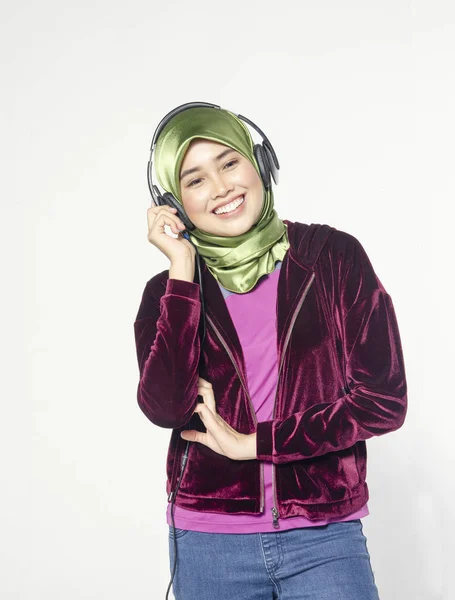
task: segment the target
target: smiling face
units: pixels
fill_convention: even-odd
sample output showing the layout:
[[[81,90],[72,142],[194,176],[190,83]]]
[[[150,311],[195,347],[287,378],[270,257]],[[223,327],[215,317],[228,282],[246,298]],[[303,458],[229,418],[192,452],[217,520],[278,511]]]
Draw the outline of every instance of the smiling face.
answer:
[[[204,232],[227,237],[237,236],[246,232],[258,221],[264,201],[264,190],[262,182],[253,164],[239,152],[225,145],[205,139],[194,139],[186,152],[180,170],[180,192],[183,206],[189,218],[195,226]],[[218,215],[214,211],[222,207],[223,212]]]

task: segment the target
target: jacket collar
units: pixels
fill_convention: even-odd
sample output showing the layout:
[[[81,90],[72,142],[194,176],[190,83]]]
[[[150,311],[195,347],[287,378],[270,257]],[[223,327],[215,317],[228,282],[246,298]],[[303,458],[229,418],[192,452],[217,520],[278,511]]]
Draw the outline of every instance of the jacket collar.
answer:
[[[285,220],[288,230],[288,235],[290,246],[283,259],[278,282],[276,315],[277,335],[277,347],[278,357],[281,357],[284,341],[295,309],[313,270],[302,264],[299,258],[299,249],[305,237],[306,229],[310,226],[298,223],[292,223]],[[222,293],[217,281],[210,272],[205,263],[202,264],[202,273],[203,289],[206,313],[211,318],[223,337],[236,362],[241,368],[244,378],[246,378],[246,367],[239,338]],[[208,330],[211,325],[207,324]]]

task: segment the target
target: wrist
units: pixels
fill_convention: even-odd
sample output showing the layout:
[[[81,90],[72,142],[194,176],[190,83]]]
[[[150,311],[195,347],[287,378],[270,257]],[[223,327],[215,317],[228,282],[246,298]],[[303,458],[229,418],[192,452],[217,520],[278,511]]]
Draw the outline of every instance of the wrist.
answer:
[[[187,259],[183,259],[177,262],[170,263],[169,272],[169,279],[178,279],[186,281],[193,282],[194,280],[194,274],[195,264],[193,259],[189,258]]]
[[[255,433],[246,435],[246,442],[245,455],[246,455],[245,459],[248,460],[252,460],[257,459],[257,453],[256,444],[257,436],[256,431]]]

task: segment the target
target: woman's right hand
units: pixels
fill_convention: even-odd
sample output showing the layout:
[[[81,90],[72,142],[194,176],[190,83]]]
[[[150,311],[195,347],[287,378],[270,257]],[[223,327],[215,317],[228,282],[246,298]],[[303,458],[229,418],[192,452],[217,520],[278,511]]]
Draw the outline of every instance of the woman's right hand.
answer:
[[[188,261],[188,259],[194,260],[196,252],[193,246],[188,240],[183,237],[181,233],[185,228],[184,224],[178,216],[175,208],[164,205],[162,206],[153,206],[147,210],[148,230],[147,240],[164,253],[173,265]],[[178,234],[178,238],[173,238],[165,232],[165,225],[168,225],[174,234]]]

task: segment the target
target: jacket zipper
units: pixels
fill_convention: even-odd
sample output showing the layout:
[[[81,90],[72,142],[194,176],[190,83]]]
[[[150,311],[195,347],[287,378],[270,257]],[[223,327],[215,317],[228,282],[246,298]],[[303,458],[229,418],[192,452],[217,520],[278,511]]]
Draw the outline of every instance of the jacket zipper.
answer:
[[[285,340],[278,373],[277,383],[274,401],[272,421],[275,417],[276,402],[279,386],[279,380],[284,360],[285,352],[298,314],[315,277],[315,273],[312,273],[310,279],[294,312]],[[257,426],[257,419],[252,402],[247,389],[244,383],[236,363],[224,339],[208,314],[207,319],[211,325],[220,340],[235,368],[240,381],[247,396],[255,424]],[[272,481],[274,502],[275,504],[271,510],[273,517],[273,527],[277,529],[279,528],[278,520],[280,517],[277,507],[278,504],[276,495],[275,472],[275,465],[272,463]],[[260,476],[261,474],[261,483],[260,512],[263,513],[264,503],[263,461],[261,461]]]
[[[279,386],[279,380],[284,360],[285,352],[298,314],[315,277],[315,273],[313,272],[307,285],[306,286],[301,298],[294,312],[285,340],[282,353],[278,374],[276,390],[274,401],[272,421],[275,417],[276,402]],[[273,517],[273,527],[276,529],[280,528],[278,520],[281,517],[277,508],[278,504],[276,494],[275,471],[275,465],[273,462],[272,467],[272,482],[274,502],[275,504],[271,510]]]
[[[207,319],[211,325],[225,349],[235,368],[238,376],[249,402],[252,417],[253,417],[256,427],[258,422],[251,399],[246,386],[242,378],[236,363],[223,337],[220,333],[218,329],[209,315],[205,315]],[[260,511],[262,514],[264,507],[264,484],[263,463],[261,460],[260,469]]]

